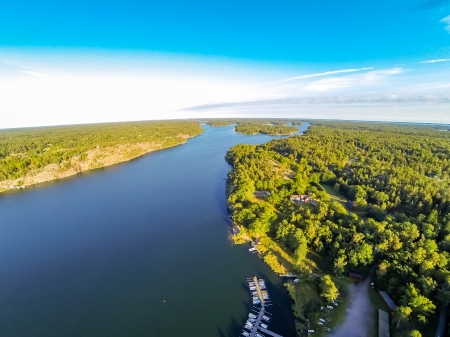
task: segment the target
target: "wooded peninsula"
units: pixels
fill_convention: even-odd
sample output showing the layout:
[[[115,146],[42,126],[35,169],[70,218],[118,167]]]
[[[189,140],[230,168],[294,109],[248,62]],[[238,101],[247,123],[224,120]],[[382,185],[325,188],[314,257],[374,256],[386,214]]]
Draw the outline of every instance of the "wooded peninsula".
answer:
[[[0,191],[22,187],[73,175],[88,170],[108,166],[135,158],[149,152],[174,146],[185,143],[187,138],[196,136],[204,132],[198,121],[143,121],[135,122],[77,125],[4,130],[0,130]]]
[[[207,122],[211,127],[218,127],[231,125],[236,124],[235,131],[239,133],[250,135],[259,134],[265,134],[275,136],[285,135],[289,135],[299,132],[295,125],[301,125],[302,121],[298,120],[276,119],[219,119],[214,119]]]
[[[295,273],[301,282],[288,282],[287,287],[294,302],[293,309],[297,319],[296,328],[299,336],[308,336],[308,329],[317,329],[319,313],[322,307],[336,300],[344,285],[341,278],[351,272],[367,276],[371,267],[375,269],[372,279],[375,291],[386,291],[398,306],[391,314],[391,330],[394,336],[434,336],[440,309],[446,307],[450,301],[450,133],[431,126],[376,123],[315,121],[304,135],[274,140],[262,145],[236,145],[226,155],[226,160],[234,166],[228,175],[227,194],[234,224],[240,227],[241,233],[234,239],[259,238],[261,244],[258,248],[271,268],[279,274]],[[373,303],[381,301],[374,294]]]

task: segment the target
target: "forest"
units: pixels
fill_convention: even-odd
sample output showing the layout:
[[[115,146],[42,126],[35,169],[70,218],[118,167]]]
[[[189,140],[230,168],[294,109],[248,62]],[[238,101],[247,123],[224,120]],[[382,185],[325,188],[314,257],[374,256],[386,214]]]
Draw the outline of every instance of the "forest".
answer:
[[[82,158],[86,156],[86,151],[98,148],[110,147],[121,145],[149,142],[160,143],[163,148],[183,143],[186,136],[195,136],[203,132],[198,121],[143,121],[136,122],[79,125],[0,130],[0,181],[19,178],[34,170],[40,169],[50,164],[59,164],[70,159],[75,156]]]
[[[233,167],[228,176],[228,204],[233,213],[233,222],[242,226],[253,237],[270,238],[291,255],[295,273],[303,275],[301,287],[288,286],[288,290],[295,301],[294,312],[297,319],[297,331],[300,336],[306,335],[307,322],[322,304],[318,294],[323,293],[323,280],[311,278],[319,270],[306,261],[313,256],[319,256],[325,267],[320,271],[337,276],[347,275],[351,271],[366,275],[372,266],[377,266],[373,278],[378,289],[387,291],[399,307],[391,316],[393,336],[434,336],[434,326],[440,309],[450,302],[450,263],[450,133],[439,131],[432,126],[371,123],[316,121],[304,135],[275,140],[262,145],[236,145],[226,155],[226,159]],[[290,195],[307,196],[306,202],[291,202]],[[266,197],[255,197],[254,191],[266,191],[271,194]],[[337,200],[336,195],[344,196],[343,200]]]
[[[245,123],[239,123],[235,128],[237,132],[244,134],[259,134],[257,133],[272,135],[289,135],[298,132],[298,129],[294,126],[283,124],[272,124],[274,123],[269,124],[247,122]]]
[[[218,127],[231,125],[236,124],[235,130],[239,133],[251,135],[254,134],[265,134],[278,136],[281,135],[289,135],[298,132],[298,129],[294,125],[302,125],[302,121],[296,119],[292,120],[288,119],[245,119],[240,118],[236,119],[211,119],[206,122],[212,127]]]

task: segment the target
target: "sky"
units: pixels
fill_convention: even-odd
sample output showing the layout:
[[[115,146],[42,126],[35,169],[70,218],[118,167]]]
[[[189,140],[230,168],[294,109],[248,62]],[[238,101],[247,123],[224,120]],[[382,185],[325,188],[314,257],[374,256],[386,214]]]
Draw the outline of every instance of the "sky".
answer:
[[[450,123],[450,0],[344,1],[225,1],[114,1],[86,0],[46,1],[4,0],[0,12],[0,128],[158,119],[252,117],[347,119]]]

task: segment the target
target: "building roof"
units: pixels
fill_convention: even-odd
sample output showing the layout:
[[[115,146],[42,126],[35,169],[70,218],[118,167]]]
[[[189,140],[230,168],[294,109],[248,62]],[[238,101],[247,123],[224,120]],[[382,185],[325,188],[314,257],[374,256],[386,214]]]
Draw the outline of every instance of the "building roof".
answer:
[[[379,293],[382,298],[386,304],[388,306],[390,310],[396,310],[397,308],[396,304],[395,303],[386,291],[380,291]]]
[[[363,276],[361,274],[354,272],[349,272],[349,277],[361,279],[363,279]]]
[[[390,337],[389,324],[389,315],[387,312],[380,309],[379,310],[379,337]]]

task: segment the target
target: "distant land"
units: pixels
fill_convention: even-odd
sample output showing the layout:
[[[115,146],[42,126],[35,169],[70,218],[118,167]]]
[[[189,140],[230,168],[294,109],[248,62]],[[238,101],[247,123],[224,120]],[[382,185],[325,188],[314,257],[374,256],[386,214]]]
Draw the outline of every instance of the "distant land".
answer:
[[[133,159],[150,152],[183,144],[190,138],[201,134],[203,131],[200,120],[177,120],[173,121],[145,121],[45,127],[0,130],[0,192],[16,189],[74,175],[85,171],[108,166]],[[236,131],[246,134],[263,133],[277,135],[287,135],[298,131],[291,123],[302,123],[294,120],[272,119],[238,119],[228,120],[218,119],[205,122],[213,126],[222,126],[234,124],[240,124]]]

